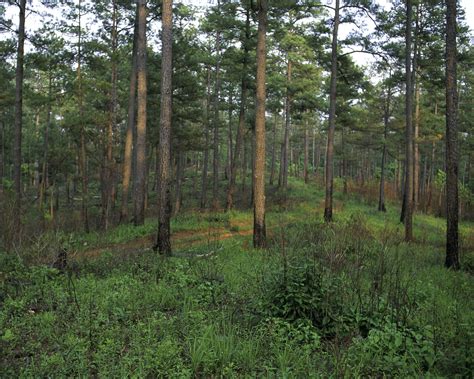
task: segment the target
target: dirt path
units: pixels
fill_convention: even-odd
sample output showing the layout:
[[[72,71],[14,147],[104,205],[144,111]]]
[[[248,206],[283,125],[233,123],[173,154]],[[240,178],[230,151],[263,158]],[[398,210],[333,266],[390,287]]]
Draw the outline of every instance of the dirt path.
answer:
[[[173,233],[171,237],[172,245],[174,249],[182,249],[198,245],[211,244],[220,241],[239,236],[246,236],[251,235],[253,231],[250,227],[250,223],[239,222],[233,225],[229,228],[222,227],[180,231]],[[73,256],[76,259],[82,259],[95,258],[107,251],[112,251],[115,253],[130,253],[151,250],[154,243],[155,234],[135,239],[122,243],[113,243],[98,247],[96,247],[83,251],[76,252]],[[238,231],[232,231],[231,227],[239,226]],[[240,230],[240,228],[245,228],[244,230]]]

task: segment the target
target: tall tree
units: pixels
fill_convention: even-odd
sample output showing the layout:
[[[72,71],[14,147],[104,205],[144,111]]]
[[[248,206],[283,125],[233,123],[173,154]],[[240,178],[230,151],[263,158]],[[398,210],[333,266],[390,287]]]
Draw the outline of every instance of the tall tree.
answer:
[[[15,111],[14,134],[14,142],[13,146],[14,158],[14,170],[13,174],[15,195],[14,218],[14,224],[18,237],[20,237],[21,223],[21,194],[22,190],[21,185],[21,172],[22,154],[21,150],[22,136],[23,99],[24,60],[25,25],[26,0],[20,0],[18,4],[19,8],[19,19],[18,40],[17,51],[16,74],[15,99]]]
[[[127,127],[124,148],[124,157],[122,171],[122,195],[120,217],[120,221],[126,222],[128,218],[128,207],[129,191],[132,168],[132,158],[133,140],[135,125],[136,98],[137,84],[137,50],[138,28],[138,21],[139,15],[137,6],[136,12],[133,41],[132,56],[132,62],[130,76],[129,89],[128,110]]]
[[[230,178],[226,201],[226,210],[231,210],[233,207],[233,196],[235,191],[236,183],[237,169],[244,140],[245,126],[246,107],[248,87],[248,80],[247,75],[249,56],[250,28],[250,7],[247,5],[245,13],[245,24],[244,35],[242,43],[243,57],[242,67],[241,90],[238,127],[236,137],[235,148],[230,169]]]
[[[338,31],[340,21],[339,17],[340,5],[340,0],[336,0],[334,12],[334,20],[332,34],[331,61],[330,94],[329,98],[330,102],[329,107],[329,125],[327,141],[326,158],[325,206],[324,217],[326,222],[332,222],[333,200],[333,176],[334,142],[336,118],[336,101],[337,66]]]
[[[458,105],[457,80],[457,56],[456,33],[456,0],[446,0],[446,104],[446,199],[447,221],[446,250],[446,255],[445,266],[449,268],[459,269],[458,236],[458,221],[459,209],[458,186],[458,136],[457,117]]]
[[[219,184],[219,135],[220,117],[219,113],[220,105],[220,98],[221,76],[220,70],[221,62],[221,34],[220,25],[217,25],[215,44],[216,52],[215,77],[214,99],[213,104],[213,181],[212,204],[212,208],[215,212],[219,206],[218,192]],[[220,0],[217,0],[217,15],[220,16]]]
[[[146,151],[147,106],[147,83],[146,60],[146,48],[147,44],[146,39],[146,25],[147,11],[146,0],[138,0],[138,27],[137,50],[137,104],[136,141],[136,164],[135,187],[135,204],[134,221],[135,225],[141,225],[144,223],[145,215],[146,179],[147,174]]]
[[[414,167],[413,160],[414,151],[413,146],[413,99],[412,76],[411,68],[412,60],[412,25],[413,15],[412,0],[406,0],[406,18],[405,41],[406,48],[405,55],[405,82],[406,90],[405,109],[406,129],[405,142],[406,151],[405,170],[406,170],[404,199],[405,205],[405,215],[404,219],[405,227],[405,239],[407,242],[412,240],[413,236],[413,229],[412,225],[413,221],[413,171]]]
[[[264,178],[265,170],[265,113],[266,91],[266,40],[267,18],[268,5],[266,0],[260,0],[258,4],[258,24],[257,49],[256,97],[255,135],[254,168],[253,192],[254,216],[253,244],[255,248],[262,248],[266,246],[265,207],[265,182]]]
[[[170,228],[171,207],[170,190],[171,181],[170,176],[171,131],[172,109],[172,44],[173,40],[172,23],[172,0],[163,0],[162,5],[162,58],[161,91],[160,123],[159,142],[159,150],[160,152],[158,170],[159,179],[158,186],[158,230],[156,247],[161,254],[171,255]]]

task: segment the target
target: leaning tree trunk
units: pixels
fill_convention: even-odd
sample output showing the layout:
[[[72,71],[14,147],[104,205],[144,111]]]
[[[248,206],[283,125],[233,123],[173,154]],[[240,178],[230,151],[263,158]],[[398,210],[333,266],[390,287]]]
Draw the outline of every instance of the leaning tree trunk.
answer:
[[[412,0],[406,0],[406,34],[405,38],[406,42],[406,60],[405,64],[406,70],[406,106],[405,110],[406,118],[406,162],[405,166],[406,170],[405,191],[404,199],[405,203],[405,213],[404,217],[405,229],[405,241],[410,242],[413,238],[413,228],[412,224],[413,220],[413,151],[414,153],[413,144],[413,96],[412,85],[411,62],[412,24]]]
[[[20,0],[18,4],[19,6],[19,18],[18,41],[17,53],[16,72],[15,99],[15,110],[14,133],[13,156],[14,165],[13,177],[15,196],[13,218],[15,230],[18,240],[21,236],[21,197],[22,193],[21,188],[21,164],[22,158],[21,147],[22,133],[23,99],[24,57],[25,25],[26,0]]]
[[[262,248],[266,246],[265,206],[265,182],[264,178],[265,170],[265,113],[266,91],[266,39],[267,17],[267,0],[260,0],[259,4],[258,19],[257,58],[256,89],[256,108],[255,131],[255,145],[253,186],[254,206],[254,221],[253,242],[254,248]]]
[[[137,87],[137,50],[138,28],[138,8],[137,6],[135,21],[132,54],[132,64],[130,76],[128,112],[127,126],[124,149],[124,158],[122,170],[122,193],[120,217],[120,222],[128,222],[128,206],[130,182],[132,169],[132,156],[133,140],[135,125],[136,95]]]
[[[160,253],[169,256],[171,255],[170,229],[171,203],[170,194],[170,168],[172,105],[172,44],[173,40],[172,29],[172,0],[163,0],[162,7],[162,58],[161,91],[160,123],[159,142],[160,157],[158,171],[159,176],[158,189],[158,230],[156,247]]]
[[[337,60],[337,48],[338,44],[337,40],[338,36],[339,18],[339,8],[340,0],[336,0],[334,22],[332,37],[331,68],[330,89],[329,124],[327,145],[326,158],[326,162],[325,205],[324,218],[326,222],[331,222],[333,218],[333,180],[334,170],[333,166],[334,152],[334,145],[336,108]]]
[[[449,268],[459,269],[460,265],[459,260],[458,222],[459,212],[458,181],[458,164],[457,107],[457,69],[456,36],[456,0],[446,0],[447,7],[446,16],[447,25],[446,40],[446,172],[446,202],[447,218],[446,255],[445,266]]]
[[[136,134],[136,152],[135,185],[134,220],[135,225],[143,225],[145,220],[146,174],[147,174],[146,153],[147,106],[147,77],[146,64],[147,54],[146,50],[147,46],[146,35],[146,19],[147,15],[146,0],[138,0],[138,26],[137,49],[137,111]]]

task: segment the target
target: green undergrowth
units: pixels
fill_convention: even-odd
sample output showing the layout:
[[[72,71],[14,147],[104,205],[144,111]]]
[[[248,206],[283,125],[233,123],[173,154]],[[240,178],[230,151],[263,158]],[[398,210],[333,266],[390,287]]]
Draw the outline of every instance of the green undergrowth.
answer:
[[[251,235],[244,234],[225,239],[203,237],[201,243],[178,246],[173,258],[164,258],[149,250],[127,254],[108,246],[97,258],[75,262],[62,271],[46,265],[27,265],[21,254],[0,254],[0,377],[302,377],[471,377],[474,369],[474,307],[472,271],[451,272],[443,268],[443,246],[444,220],[418,214],[415,219],[415,244],[403,243],[403,229],[397,222],[398,210],[389,204],[387,214],[379,213],[351,198],[340,197],[334,223],[327,225],[322,222],[322,191],[309,188],[300,182],[291,181],[289,194],[273,194],[281,203],[272,206],[267,218],[269,233],[269,248],[261,251],[251,250]],[[234,211],[227,214],[184,213],[173,220],[173,232],[219,229],[237,231],[251,229],[251,212]],[[121,226],[99,237],[74,235],[70,246],[97,246],[130,241],[153,233],[157,225],[150,221],[142,227]],[[470,257],[472,224],[461,225],[464,257]]]

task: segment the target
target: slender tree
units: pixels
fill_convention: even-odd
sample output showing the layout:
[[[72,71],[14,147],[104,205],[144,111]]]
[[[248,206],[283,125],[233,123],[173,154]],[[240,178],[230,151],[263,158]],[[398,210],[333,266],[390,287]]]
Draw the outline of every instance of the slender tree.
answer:
[[[146,138],[147,116],[147,91],[146,52],[146,21],[147,13],[146,0],[138,0],[138,26],[137,49],[137,98],[136,147],[136,163],[135,186],[135,204],[134,221],[135,225],[141,225],[144,223],[145,215],[146,179],[147,174],[146,153]]]
[[[267,13],[268,7],[267,0],[260,0],[258,4],[258,26],[257,49],[256,97],[255,141],[254,162],[253,198],[254,210],[254,220],[253,243],[255,248],[262,248],[266,246],[265,207],[265,182],[264,178],[265,168],[265,113],[266,91],[266,43]]]
[[[407,242],[412,240],[413,236],[413,229],[412,225],[413,221],[413,170],[414,166],[413,161],[413,155],[414,151],[413,146],[413,99],[412,78],[411,67],[412,59],[411,55],[412,33],[412,21],[413,17],[412,0],[406,0],[406,19],[405,42],[406,46],[405,67],[406,80],[405,78],[406,92],[405,114],[406,120],[406,133],[405,137],[406,149],[406,162],[405,167],[406,171],[404,200],[405,204],[405,214],[404,218],[405,228],[405,239]]]
[[[326,160],[325,205],[324,218],[326,222],[332,222],[333,200],[333,177],[334,142],[336,118],[336,108],[337,61],[338,35],[339,22],[340,0],[336,0],[334,12],[334,22],[332,34],[331,63],[330,92],[329,119],[328,121],[329,125],[327,141]]]
[[[160,123],[159,142],[159,148],[160,154],[159,158],[158,173],[159,178],[158,187],[158,230],[156,247],[161,254],[171,255],[170,228],[171,207],[170,190],[171,181],[170,168],[171,138],[172,96],[172,44],[173,40],[172,27],[172,0],[163,0],[162,5],[162,58],[161,91]]]
[[[15,98],[15,110],[14,133],[14,142],[13,146],[14,158],[14,168],[13,177],[15,194],[14,217],[14,225],[18,237],[20,237],[21,223],[21,195],[22,191],[21,184],[21,172],[22,154],[21,150],[22,132],[23,102],[23,90],[24,68],[24,53],[25,31],[26,0],[20,0],[18,4],[19,8],[19,18],[18,41],[17,50],[16,73]]]
[[[458,141],[457,113],[458,109],[457,78],[456,27],[456,0],[446,0],[446,91],[446,199],[447,221],[446,250],[446,255],[445,266],[449,268],[459,269],[459,255],[458,226],[459,208],[458,185]]]
[[[126,222],[128,218],[128,207],[129,191],[132,168],[132,158],[133,140],[135,125],[136,95],[137,87],[137,50],[138,28],[138,7],[137,7],[135,19],[132,54],[132,63],[130,77],[129,88],[128,111],[127,127],[124,148],[124,157],[122,171],[122,197],[121,204],[120,221]]]

